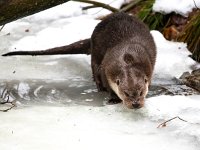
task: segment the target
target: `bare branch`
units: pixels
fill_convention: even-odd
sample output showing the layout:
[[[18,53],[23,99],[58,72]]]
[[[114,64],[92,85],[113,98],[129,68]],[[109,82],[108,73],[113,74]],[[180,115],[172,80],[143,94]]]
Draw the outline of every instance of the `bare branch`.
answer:
[[[10,96],[9,92],[5,87],[2,92],[0,98],[4,101],[1,102],[0,100],[0,105],[8,104],[12,104],[11,105],[9,108],[1,110],[0,111],[5,112],[9,111],[10,110],[14,107],[16,106],[16,104],[14,100],[12,101],[10,101]]]
[[[126,12],[132,8],[141,1],[143,0],[135,0],[133,1],[132,1],[126,6],[119,11],[121,12]]]
[[[0,27],[0,32],[1,32],[5,25],[2,25],[1,29]]]
[[[82,8],[82,10],[87,10],[93,8],[97,8],[99,6],[90,5],[92,6],[87,6]]]
[[[16,106],[16,104],[12,102],[9,102],[12,104],[11,107],[7,108],[8,109],[0,110],[0,111],[5,112],[9,111],[10,110],[14,107]]]
[[[166,127],[166,124],[171,121],[178,118],[180,120],[185,122],[189,122],[183,119],[178,116],[175,117],[174,117],[168,120],[163,122],[164,123],[159,124],[157,128],[158,128]]]
[[[195,0],[193,0],[194,4],[197,9],[200,9],[197,5]]]
[[[73,0],[71,1],[81,2],[85,3],[92,4],[97,7],[101,7],[111,11],[114,12],[119,12],[119,10],[118,9],[111,6],[107,4],[103,3],[90,0]]]

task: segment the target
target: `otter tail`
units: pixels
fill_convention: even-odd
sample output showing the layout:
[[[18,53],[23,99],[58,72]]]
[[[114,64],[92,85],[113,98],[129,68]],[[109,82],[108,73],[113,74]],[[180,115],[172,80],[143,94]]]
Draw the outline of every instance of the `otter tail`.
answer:
[[[69,45],[58,47],[52,48],[45,50],[29,51],[16,51],[7,53],[2,55],[3,56],[21,55],[30,55],[34,56],[39,55],[54,55],[71,54],[85,54],[89,55],[90,53],[90,39],[84,39],[86,40],[81,40],[73,43]]]

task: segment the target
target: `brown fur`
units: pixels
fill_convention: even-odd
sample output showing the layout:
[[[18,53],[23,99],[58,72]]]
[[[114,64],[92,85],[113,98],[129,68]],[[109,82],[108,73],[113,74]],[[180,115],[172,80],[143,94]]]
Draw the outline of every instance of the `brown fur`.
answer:
[[[119,101],[120,98],[128,108],[141,108],[144,104],[144,99],[148,91],[148,87],[151,82],[151,79],[155,63],[156,55],[156,48],[152,37],[148,29],[142,22],[135,18],[124,13],[117,13],[110,16],[97,25],[92,35],[91,40],[92,47],[91,48],[92,64],[92,68],[95,82],[99,91],[110,91],[114,96],[113,91],[117,95],[112,99]]]

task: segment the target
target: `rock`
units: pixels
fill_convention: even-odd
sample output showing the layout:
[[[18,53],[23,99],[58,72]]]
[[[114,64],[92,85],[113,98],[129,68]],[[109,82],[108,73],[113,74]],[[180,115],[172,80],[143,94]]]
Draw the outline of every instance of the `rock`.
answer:
[[[193,75],[200,76],[200,67],[199,69],[193,70],[192,73]]]
[[[190,73],[192,74],[189,74],[186,72],[182,74],[180,78],[184,84],[194,89],[195,89],[200,92],[200,68],[195,70],[194,70]]]
[[[198,91],[185,85],[177,84],[178,85],[174,84],[170,84],[172,85],[152,85],[149,90],[149,92],[147,96],[148,97],[150,97],[162,95],[173,95],[171,96],[178,95],[183,95],[187,96],[189,95],[200,94]]]
[[[180,77],[179,79],[184,79],[189,76],[192,75],[188,72],[184,72]]]

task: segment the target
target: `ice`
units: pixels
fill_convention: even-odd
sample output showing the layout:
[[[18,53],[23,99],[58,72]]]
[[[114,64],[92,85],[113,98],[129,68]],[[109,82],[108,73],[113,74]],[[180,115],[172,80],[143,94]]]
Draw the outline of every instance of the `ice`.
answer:
[[[21,82],[18,86],[17,88],[19,95],[21,98],[26,98],[24,99],[30,100],[29,96],[28,98],[27,98],[30,88],[28,84],[26,83]]]
[[[122,104],[112,105],[107,105],[108,94],[98,92],[92,79],[90,63],[90,56],[82,55],[70,55],[68,56],[41,56],[35,57],[29,56],[1,57],[0,62],[0,81],[0,92],[2,93],[5,88],[9,90],[12,98],[17,100],[17,107],[7,112],[0,112],[0,149],[5,150],[28,150],[83,149],[91,150],[114,149],[118,150],[125,149],[132,149],[147,150],[151,149],[168,150],[199,150],[200,144],[200,95],[184,96],[170,96],[164,95],[151,97],[146,99],[145,107],[139,110],[132,110],[124,108]],[[25,18],[13,22],[6,25],[0,33],[1,54],[11,51],[20,50],[27,50],[44,49],[68,44],[81,39],[89,38],[95,26],[100,21],[93,19],[105,13],[100,9],[90,10],[83,15],[79,8],[87,5],[78,3],[70,2],[59,6]],[[190,54],[185,45],[187,44],[167,41],[158,31],[151,31],[155,40],[158,52],[153,83],[171,83],[171,79],[175,77],[177,78],[185,71],[191,71],[192,66],[200,67],[188,56]],[[156,128],[161,122],[177,116],[187,121],[187,122],[176,119],[168,123],[166,127],[162,128]],[[0,105],[0,110],[10,105]],[[115,1],[117,7],[123,1]],[[29,32],[25,32],[28,28]]]
[[[26,108],[14,110],[12,112],[1,114],[1,120],[3,120],[3,127],[1,124],[1,132],[0,141],[8,141],[8,143],[1,143],[1,148],[5,150],[10,149],[53,149],[98,149],[96,150],[111,148],[120,149],[125,148],[130,148],[134,146],[134,148],[145,150],[152,149],[158,149],[165,150],[169,149],[174,150],[180,148],[184,150],[190,150],[198,149],[199,143],[199,138],[198,140],[193,137],[200,134],[196,132],[193,132],[185,131],[185,129],[193,131],[189,128],[192,126],[180,121],[179,124],[180,128],[173,126],[177,125],[170,124],[168,128],[162,129],[157,129],[158,121],[157,123],[151,120],[148,115],[141,111],[129,111],[125,110],[120,106],[92,107],[83,106],[63,107],[37,106],[37,107]],[[11,120],[15,123],[10,126]],[[189,132],[189,135],[185,134]]]
[[[175,12],[182,15],[187,16],[189,12],[190,12],[195,8],[200,8],[200,0],[156,0],[153,6],[153,10],[157,12],[162,12],[167,14],[173,12]]]

